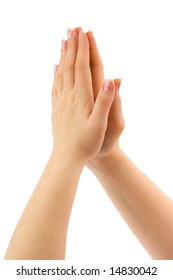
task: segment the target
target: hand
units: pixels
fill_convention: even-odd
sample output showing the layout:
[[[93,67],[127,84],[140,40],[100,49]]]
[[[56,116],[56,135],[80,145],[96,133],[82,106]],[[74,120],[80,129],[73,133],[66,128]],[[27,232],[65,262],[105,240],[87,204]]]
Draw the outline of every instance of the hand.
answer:
[[[125,123],[122,111],[121,100],[119,93],[119,89],[121,84],[121,80],[120,79],[116,79],[114,80],[115,88],[115,95],[109,114],[107,127],[104,140],[101,148],[98,154],[94,157],[87,163],[87,164],[89,168],[90,163],[96,160],[104,157],[111,153],[111,152],[117,148],[119,148],[119,138],[124,128],[125,124]],[[103,64],[99,54],[95,39],[92,32],[86,32],[89,41],[90,49],[90,67],[91,71],[93,88],[94,100],[96,100],[99,89],[102,84],[104,80],[104,73]],[[75,30],[77,34],[80,30],[80,28],[76,28]]]
[[[109,112],[114,99],[115,91],[115,86],[113,81],[109,80],[104,83],[104,89],[101,83],[96,96],[96,87],[93,93],[92,80],[92,76],[90,68],[90,61],[89,42],[86,34],[81,30],[77,33],[73,30],[68,30],[68,41],[63,40],[62,43],[61,57],[59,65],[55,73],[52,94],[52,125],[54,145],[53,152],[60,156],[71,157],[75,159],[79,159],[84,163],[89,159],[97,155],[102,147],[107,127]]]
[[[111,152],[114,147],[119,145],[118,144],[119,138],[124,128],[125,124],[123,115],[122,111],[121,100],[119,93],[119,89],[121,84],[121,80],[119,79],[115,79],[114,81],[116,93],[115,92],[115,97],[110,110],[108,119],[108,123],[105,135],[105,138],[101,149],[98,155],[96,156],[103,156]],[[87,35],[89,40],[90,46],[90,65],[92,76],[93,83],[94,87],[93,86],[94,96],[96,100],[98,89],[103,82],[104,80],[104,71],[102,62],[99,53],[94,36],[93,36],[92,32],[88,32]]]

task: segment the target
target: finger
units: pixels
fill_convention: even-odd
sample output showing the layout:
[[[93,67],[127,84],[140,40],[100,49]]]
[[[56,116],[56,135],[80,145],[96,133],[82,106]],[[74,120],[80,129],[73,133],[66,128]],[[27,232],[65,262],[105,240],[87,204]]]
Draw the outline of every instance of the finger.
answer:
[[[54,64],[54,77],[56,73],[57,68],[58,70],[58,65]]]
[[[122,81],[122,79],[118,78],[117,78],[113,80],[115,85],[115,89],[117,86],[118,91],[119,91]]]
[[[92,32],[90,31],[86,33],[88,38],[90,50],[90,66],[92,78],[93,87],[94,99],[96,99],[98,93],[104,81],[104,70],[102,61],[97,47],[96,41]]]
[[[90,90],[90,93],[92,89],[91,70],[90,72],[89,59],[89,43],[86,34],[81,30],[80,29],[78,36],[78,48],[75,66],[75,85],[79,88],[80,88],[85,92],[89,93]]]
[[[61,47],[61,56],[59,64],[57,69],[56,70],[54,78],[55,79],[56,89],[59,94],[62,92],[63,84],[63,72],[64,62],[66,50],[67,45],[67,41],[66,40],[62,40]]]
[[[113,111],[114,116],[116,112],[119,105],[121,105],[121,99],[119,94],[119,90],[121,85],[121,81],[123,80],[119,79],[115,78],[117,79],[112,80],[114,81],[115,90],[115,94],[116,92],[115,96],[111,109],[111,111]]]
[[[114,115],[114,125],[117,129],[122,130],[123,130],[125,123],[125,122],[122,109],[121,98],[119,94],[119,90],[121,85],[122,80],[120,79],[114,79],[115,91],[115,96],[114,100],[112,104],[111,110]]]
[[[82,28],[81,27],[77,27],[73,30],[76,32],[78,38],[78,36],[81,29],[82,31]]]
[[[52,98],[56,97],[56,93],[55,80],[56,72],[58,68],[58,65],[54,64],[54,80],[52,90]]]
[[[90,117],[91,117],[92,121],[101,122],[101,123],[105,128],[106,130],[107,125],[109,112],[115,95],[115,86],[113,81],[111,80],[106,80],[104,83],[104,85],[99,92],[94,106],[93,111]]]
[[[68,39],[67,50],[65,56],[64,66],[63,70],[64,88],[65,89],[68,91],[72,89],[74,85],[75,79],[75,72],[74,74],[75,69],[75,65],[77,50],[77,36],[75,31],[70,29],[69,29],[67,33],[68,35]]]

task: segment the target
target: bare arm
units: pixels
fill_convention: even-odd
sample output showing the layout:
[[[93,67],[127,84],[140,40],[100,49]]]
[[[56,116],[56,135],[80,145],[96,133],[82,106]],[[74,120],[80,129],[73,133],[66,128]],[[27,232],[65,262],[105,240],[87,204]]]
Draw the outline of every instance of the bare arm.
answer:
[[[62,46],[60,62],[55,74],[52,92],[52,125],[54,145],[53,151],[48,163],[25,209],[13,235],[4,259],[65,259],[66,238],[69,219],[76,191],[79,178],[83,167],[88,159],[96,155],[99,151],[102,145],[104,139],[109,111],[114,98],[115,90],[114,81],[106,81],[99,91],[98,97],[94,103],[92,83],[92,75],[90,70],[89,53],[89,43],[86,34],[81,31],[79,34],[72,30],[68,32],[68,41],[63,41]]]
[[[119,138],[124,128],[124,121],[121,104],[121,99],[118,91],[117,91],[109,113],[109,117],[104,142],[100,151],[98,154],[87,162],[87,166],[91,169],[100,181],[111,200],[118,210],[133,232],[153,259],[173,259],[173,201],[168,197],[148,178],[141,172],[121,150],[119,146]],[[103,66],[94,37],[90,32],[88,35],[90,41],[91,51],[90,58],[96,97],[99,88],[104,79]],[[119,89],[121,81],[116,79],[114,80],[116,89]]]
[[[148,178],[133,164],[123,152],[120,149],[113,152],[109,155],[96,163],[92,164],[92,170],[99,180],[113,203],[138,239],[153,259],[173,259],[173,201],[168,197]]]
[[[76,191],[79,178],[83,167],[80,162],[68,159],[58,157],[52,154],[46,167],[29,201],[17,226],[6,253],[5,259],[65,259],[66,240],[68,224],[72,206]]]

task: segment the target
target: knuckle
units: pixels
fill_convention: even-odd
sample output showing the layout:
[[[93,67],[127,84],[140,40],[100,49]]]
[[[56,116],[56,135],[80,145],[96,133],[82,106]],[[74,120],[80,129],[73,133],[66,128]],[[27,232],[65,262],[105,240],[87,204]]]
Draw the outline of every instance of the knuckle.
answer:
[[[76,63],[75,66],[75,71],[77,71],[77,72],[82,70],[83,68],[83,67],[82,63]]]
[[[119,124],[119,128],[118,126],[120,132],[122,132],[124,130],[125,126],[125,121],[123,117],[122,118]]]
[[[62,69],[58,71],[57,80],[62,80],[63,78],[63,70]]]
[[[104,66],[102,62],[98,62],[100,63],[92,64],[91,65],[91,69],[94,70],[99,70],[103,71],[104,70]]]
[[[64,68],[64,72],[66,72],[72,70],[73,70],[74,66],[74,63],[71,61],[69,61],[65,63]]]
[[[112,95],[111,95],[107,93],[102,93],[100,98],[100,102],[102,106],[108,107],[110,104],[112,100]]]
[[[75,65],[75,71],[81,71],[87,69],[87,68],[86,64],[82,61],[77,61]]]
[[[53,100],[55,96],[56,97],[57,94],[55,86],[54,85],[54,89],[53,87],[51,94]]]

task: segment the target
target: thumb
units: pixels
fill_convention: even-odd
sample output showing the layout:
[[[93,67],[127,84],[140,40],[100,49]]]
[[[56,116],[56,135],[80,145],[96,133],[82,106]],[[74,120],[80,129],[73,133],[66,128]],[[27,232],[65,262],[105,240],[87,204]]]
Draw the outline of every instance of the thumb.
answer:
[[[105,81],[103,86],[100,90],[98,95],[97,96],[94,107],[92,112],[91,117],[93,121],[98,121],[105,125],[105,126],[107,125],[108,117],[111,106],[114,99],[115,93],[115,85],[113,80],[108,79],[106,80]]]

